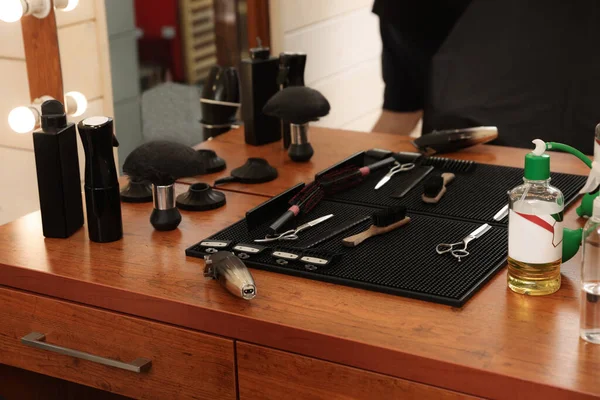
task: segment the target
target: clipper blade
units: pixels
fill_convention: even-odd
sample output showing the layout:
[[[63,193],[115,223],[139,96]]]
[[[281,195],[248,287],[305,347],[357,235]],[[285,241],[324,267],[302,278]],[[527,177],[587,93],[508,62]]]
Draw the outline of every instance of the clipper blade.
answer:
[[[244,262],[232,253],[227,251],[221,251],[204,257],[206,264],[204,272],[204,276],[218,280],[221,285],[232,294],[243,299],[248,300],[252,299],[256,296],[257,292],[253,277]]]

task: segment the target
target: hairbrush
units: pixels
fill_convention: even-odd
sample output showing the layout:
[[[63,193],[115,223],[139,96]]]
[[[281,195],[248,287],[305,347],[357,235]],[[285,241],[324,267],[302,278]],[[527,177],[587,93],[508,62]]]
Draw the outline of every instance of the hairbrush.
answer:
[[[372,216],[373,223],[367,230],[352,236],[346,238],[342,240],[342,244],[347,247],[355,247],[364,241],[372,237],[390,232],[410,222],[410,217],[406,217],[406,207],[402,206],[397,206],[377,211]]]
[[[289,201],[290,208],[269,226],[270,233],[277,233],[281,227],[298,215],[300,212],[307,213],[314,209],[324,196],[325,192],[318,182],[315,181],[305,187]]]
[[[427,180],[424,184],[424,191],[422,195],[422,200],[426,203],[433,204],[437,204],[447,191],[446,186],[450,184],[454,179],[455,175],[451,173],[444,173],[440,176],[433,176],[427,179]]]
[[[271,234],[275,233],[300,213],[308,213],[318,204],[325,195],[331,195],[355,186],[361,183],[366,175],[367,176],[372,172],[385,167],[395,162],[394,158],[390,157],[370,165],[362,167],[349,167],[329,172],[317,180],[304,187],[301,191],[290,200],[290,208],[268,227]]]

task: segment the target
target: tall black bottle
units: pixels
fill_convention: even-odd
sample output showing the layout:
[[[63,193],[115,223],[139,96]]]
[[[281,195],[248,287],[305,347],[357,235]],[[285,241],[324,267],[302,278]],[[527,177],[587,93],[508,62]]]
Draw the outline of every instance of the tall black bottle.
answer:
[[[240,71],[241,95],[242,100],[241,113],[244,125],[246,143],[253,145],[261,145],[281,140],[281,133],[280,122],[277,118],[263,114],[262,109],[269,99],[279,91],[277,80],[279,58],[270,56],[270,49],[265,47],[250,48],[250,59],[241,60]]]
[[[63,104],[56,100],[47,100],[41,106],[41,130],[33,133],[34,150],[43,230],[44,236],[48,238],[68,238],[82,226],[84,221],[83,213],[76,133],[75,125],[67,122],[65,111]]]
[[[304,80],[304,76],[306,61],[306,53],[281,52],[279,58],[279,69],[277,82],[281,90],[291,86],[305,86]],[[290,122],[281,120],[280,122],[281,130],[281,134],[283,138],[283,145],[286,150],[289,147],[291,142],[291,133]]]
[[[90,240],[97,242],[111,242],[121,239],[123,234],[120,195],[117,170],[112,149],[119,145],[113,132],[113,119],[106,117],[98,116],[85,119],[78,124],[78,129],[86,156],[84,189],[86,198],[87,221]]]

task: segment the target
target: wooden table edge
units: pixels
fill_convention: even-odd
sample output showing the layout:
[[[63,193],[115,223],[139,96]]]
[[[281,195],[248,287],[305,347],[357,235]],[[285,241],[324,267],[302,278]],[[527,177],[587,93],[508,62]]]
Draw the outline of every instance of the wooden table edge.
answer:
[[[256,319],[228,312],[215,310],[126,290],[6,264],[0,264],[0,287],[13,288],[90,306],[173,325],[227,338],[246,342],[395,377],[476,396],[489,397],[491,393],[503,394],[502,398],[513,398],[505,389],[510,386],[510,392],[522,396],[548,396],[552,398],[595,398],[593,394],[490,372],[484,370],[376,346],[365,343]],[[440,369],[443,373],[432,373]]]

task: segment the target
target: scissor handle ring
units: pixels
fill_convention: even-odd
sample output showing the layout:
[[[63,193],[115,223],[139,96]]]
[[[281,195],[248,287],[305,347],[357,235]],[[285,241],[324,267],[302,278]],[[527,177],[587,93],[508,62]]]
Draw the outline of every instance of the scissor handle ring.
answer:
[[[452,255],[460,260],[462,260],[460,259],[466,257],[471,254],[465,249],[458,249],[452,251]]]
[[[443,244],[438,244],[436,247],[436,252],[441,255],[449,252],[453,250],[453,244],[441,243]]]
[[[298,238],[300,237],[296,234],[290,234],[279,237],[279,240],[289,240],[291,241],[300,239]]]

